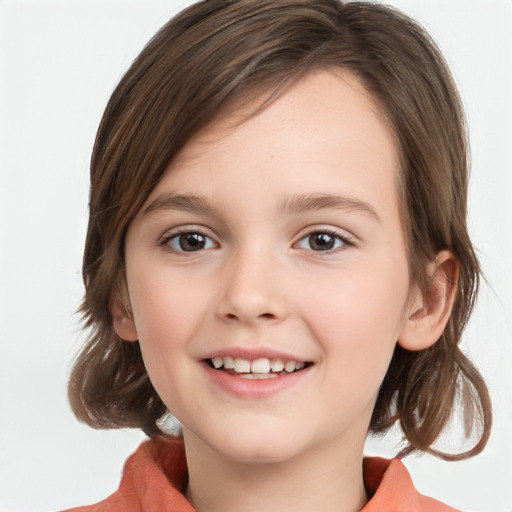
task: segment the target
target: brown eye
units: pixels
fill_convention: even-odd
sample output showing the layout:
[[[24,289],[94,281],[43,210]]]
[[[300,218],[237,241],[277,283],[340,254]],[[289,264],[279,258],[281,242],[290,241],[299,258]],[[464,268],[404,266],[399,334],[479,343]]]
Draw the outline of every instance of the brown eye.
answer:
[[[175,251],[180,252],[193,252],[216,247],[216,244],[207,236],[198,232],[189,232],[187,233],[182,233],[175,235],[168,239],[167,244],[170,247]]]
[[[330,251],[341,247],[347,243],[340,236],[325,232],[316,232],[308,235],[301,239],[298,244],[300,248],[316,251]]]

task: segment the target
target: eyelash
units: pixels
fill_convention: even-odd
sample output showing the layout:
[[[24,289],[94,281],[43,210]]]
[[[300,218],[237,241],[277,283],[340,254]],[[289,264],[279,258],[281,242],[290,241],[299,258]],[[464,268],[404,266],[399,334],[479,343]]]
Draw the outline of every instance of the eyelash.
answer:
[[[315,235],[327,235],[342,242],[341,246],[330,249],[323,251],[314,251],[312,248],[311,251],[315,253],[334,254],[345,249],[348,246],[355,246],[355,241],[350,237],[344,234],[344,236],[335,230],[326,228],[327,229],[318,229],[309,232],[300,238],[299,243],[310,238]]]
[[[164,247],[169,251],[174,253],[183,255],[189,253],[197,252],[214,248],[215,247],[204,247],[194,251],[179,250],[171,247],[170,242],[174,240],[178,240],[183,235],[198,235],[203,238],[209,240],[218,248],[218,245],[212,238],[199,229],[180,229],[170,233],[168,233],[158,241],[158,245]],[[346,235],[342,235],[336,231],[331,229],[318,229],[305,234],[293,245],[298,245],[303,241],[309,239],[315,235],[327,235],[341,242],[341,246],[323,251],[322,250],[316,251],[313,249],[302,249],[309,250],[314,253],[320,253],[331,254],[339,252],[348,246],[354,246],[355,244],[354,240],[350,237]]]
[[[170,242],[174,240],[179,240],[180,237],[184,235],[198,235],[202,237],[211,241],[218,247],[218,243],[214,242],[212,238],[200,230],[198,229],[179,229],[171,233],[166,233],[160,240],[158,244],[159,245],[176,254],[184,254],[196,252],[200,251],[193,251],[177,250],[170,246]],[[210,249],[211,247],[206,248]]]

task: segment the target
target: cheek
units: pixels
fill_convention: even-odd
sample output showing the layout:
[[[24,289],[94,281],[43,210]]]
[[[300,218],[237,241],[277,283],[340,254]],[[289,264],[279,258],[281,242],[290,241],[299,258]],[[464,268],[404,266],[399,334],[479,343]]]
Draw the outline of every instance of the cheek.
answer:
[[[332,365],[356,382],[371,375],[375,377],[379,385],[384,377],[401,330],[408,291],[408,277],[406,271],[398,272],[380,268],[365,267],[340,273],[339,277],[317,282],[317,287],[307,294],[308,323],[319,341],[325,354],[327,364]]]
[[[174,272],[164,273],[160,269],[159,273],[147,271],[139,273],[130,283],[129,291],[132,302],[135,324],[143,352],[148,356],[161,359],[183,349],[193,337],[200,324],[200,320],[208,303],[208,292],[203,289],[200,294],[190,281],[185,279]]]
[[[182,274],[160,269],[158,274],[145,270],[132,276],[129,289],[136,328],[138,333],[143,360],[152,384],[163,401],[170,410],[177,411],[186,410],[188,388],[183,388],[180,383],[193,381],[191,361],[194,348],[193,341],[199,329],[209,301],[207,290],[202,289],[200,294],[189,278],[187,281]]]

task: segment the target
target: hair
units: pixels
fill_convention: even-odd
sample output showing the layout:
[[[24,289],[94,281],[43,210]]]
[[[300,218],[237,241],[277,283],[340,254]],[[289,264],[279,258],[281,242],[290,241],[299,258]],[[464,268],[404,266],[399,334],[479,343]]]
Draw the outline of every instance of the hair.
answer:
[[[125,290],[124,245],[127,229],[175,156],[193,136],[225,112],[231,103],[265,91],[267,103],[274,100],[305,74],[318,70],[341,69],[356,75],[381,106],[397,139],[401,162],[398,191],[407,244],[410,278],[425,291],[429,283],[425,265],[441,250],[450,249],[460,264],[454,308],[441,338],[428,349],[412,352],[397,345],[379,393],[370,425],[370,433],[384,433],[398,421],[404,435],[403,456],[414,451],[428,452],[447,460],[459,460],[479,453],[488,441],[492,420],[490,397],[482,377],[458,346],[475,302],[481,271],[466,228],[469,153],[464,113],[454,82],[439,49],[421,26],[397,10],[373,3],[332,0],[205,0],[187,8],[165,25],[139,54],[114,91],[101,120],[91,160],[90,214],[83,263],[85,295],[81,308],[88,339],[74,364],[69,385],[69,398],[76,417],[96,428],[141,427],[151,438],[162,434],[156,422],[168,411],[151,384],[143,362],[138,342],[124,342],[114,331],[110,306],[113,296]],[[472,448],[462,453],[443,453],[433,447],[459,405],[477,438]]]

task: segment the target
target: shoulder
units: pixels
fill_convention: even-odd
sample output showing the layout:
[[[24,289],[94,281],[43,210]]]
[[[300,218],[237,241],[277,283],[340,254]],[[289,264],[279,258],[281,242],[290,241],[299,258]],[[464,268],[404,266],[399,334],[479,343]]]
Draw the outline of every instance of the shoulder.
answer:
[[[182,440],[178,438],[167,438],[169,439],[147,441],[140,445],[136,452],[130,456],[125,464],[121,481],[119,488],[110,496],[97,504],[70,509],[65,512],[151,512],[155,511],[164,512],[194,512],[193,508],[183,494],[181,490],[187,477],[187,470],[185,454]]]
[[[187,477],[187,467],[183,441],[178,438],[169,438],[161,441],[148,441],[142,444],[134,454],[130,456],[125,465],[120,486],[112,495],[97,504],[71,509],[66,512],[148,512],[157,510],[161,512],[196,512],[181,492]],[[363,465],[365,483],[372,498],[360,512],[461,512],[434,499],[423,495],[417,491],[407,470],[399,459],[390,460],[376,457],[364,458]]]
[[[460,512],[460,511],[418,492],[414,486],[411,476],[399,458],[390,460],[377,457],[369,457],[364,459],[363,464],[365,483],[369,491],[373,496],[361,512],[403,512]]]

